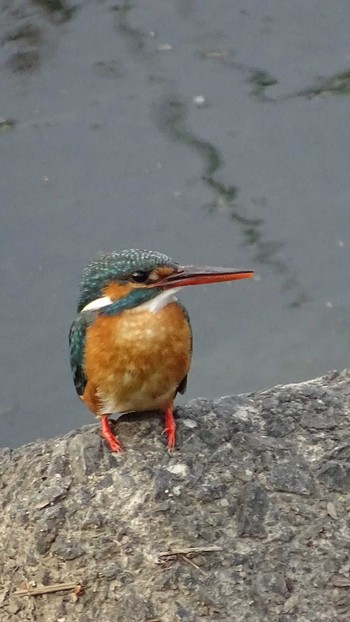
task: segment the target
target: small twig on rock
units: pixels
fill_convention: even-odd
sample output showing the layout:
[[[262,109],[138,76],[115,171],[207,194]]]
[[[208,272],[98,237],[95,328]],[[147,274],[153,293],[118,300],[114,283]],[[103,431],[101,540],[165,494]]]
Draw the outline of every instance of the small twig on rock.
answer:
[[[196,564],[187,556],[187,557],[184,555],[180,555],[180,558],[189,564],[197,570],[207,578],[208,578],[209,575],[206,573]]]
[[[57,592],[62,591],[74,590],[74,594],[79,594],[83,587],[75,582],[66,582],[66,583],[46,585],[36,587],[16,590],[15,594],[19,596],[34,596]]]
[[[204,553],[219,552],[223,550],[221,547],[215,546],[209,547],[193,547],[173,549],[170,547],[168,551],[160,552],[157,559],[156,563],[162,565],[173,562],[177,559],[181,559],[189,564],[204,575],[207,579],[208,576],[200,567],[191,560],[192,556]]]
[[[350,587],[350,579],[348,578],[337,575],[332,578],[332,583],[335,587],[342,588],[346,588]]]
[[[167,551],[158,553],[158,558],[157,563],[162,563],[178,556],[186,556],[186,557],[202,553],[219,552],[223,550],[221,547],[215,546],[209,547],[193,547],[173,549],[171,548]]]

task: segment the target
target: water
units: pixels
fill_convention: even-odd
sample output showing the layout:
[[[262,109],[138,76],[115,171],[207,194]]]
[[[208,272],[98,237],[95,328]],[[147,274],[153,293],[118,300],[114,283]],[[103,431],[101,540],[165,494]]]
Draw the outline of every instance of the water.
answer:
[[[283,4],[275,0],[254,0],[242,3],[180,0],[166,3],[137,1],[132,3],[32,4],[16,2],[17,12],[3,4],[0,31],[0,90],[1,306],[0,444],[11,446],[64,432],[94,419],[75,396],[68,363],[67,331],[73,319],[81,270],[97,252],[133,247],[157,249],[184,263],[216,264],[256,270],[257,280],[188,289],[181,297],[191,315],[194,333],[194,359],[185,400],[199,395],[210,397],[259,389],[275,384],[306,379],[349,364],[350,147],[349,102],[350,81],[349,4],[345,1]]]

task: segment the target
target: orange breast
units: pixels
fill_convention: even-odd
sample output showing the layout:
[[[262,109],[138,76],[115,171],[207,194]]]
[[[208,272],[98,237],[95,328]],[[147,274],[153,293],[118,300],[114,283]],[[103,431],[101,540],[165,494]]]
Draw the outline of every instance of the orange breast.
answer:
[[[87,329],[84,363],[84,369],[88,382],[82,401],[97,415],[121,412],[142,411],[156,409],[165,409],[172,403],[179,385],[189,371],[191,356],[191,329],[182,309],[177,303],[173,302],[154,313],[144,310],[127,310],[116,316],[98,316],[92,326]]]

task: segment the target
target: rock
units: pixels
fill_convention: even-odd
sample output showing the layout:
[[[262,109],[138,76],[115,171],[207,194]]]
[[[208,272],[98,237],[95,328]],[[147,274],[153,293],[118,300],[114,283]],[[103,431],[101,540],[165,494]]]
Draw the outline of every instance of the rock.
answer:
[[[288,592],[285,579],[282,573],[270,572],[258,572],[255,582],[255,588],[260,597],[267,600],[271,598],[272,592],[283,596]]]
[[[48,508],[43,514],[42,518],[38,520],[38,524],[35,535],[35,547],[38,553],[42,555],[48,552],[53,542],[54,542],[59,531],[64,522],[66,511],[63,506],[57,506],[52,508]]]
[[[41,490],[38,495],[36,501],[36,509],[40,510],[50,505],[52,505],[59,500],[64,499],[67,495],[72,481],[70,477],[65,478],[61,478],[55,481],[47,483]]]
[[[325,484],[326,487],[330,490],[335,490],[343,492],[350,492],[350,462],[340,462],[333,460],[335,461],[329,461],[322,465],[318,472],[318,479]]]
[[[287,462],[284,464],[275,465],[267,475],[267,480],[272,488],[278,491],[305,495],[309,495],[312,493],[314,486],[313,480],[309,471],[305,464],[301,466],[292,462]]]
[[[51,552],[56,555],[61,559],[66,561],[70,560],[74,560],[79,557],[83,555],[85,551],[83,547],[78,540],[74,540],[61,536],[60,536],[55,543],[51,548]]]
[[[268,496],[263,488],[257,482],[253,482],[246,485],[243,490],[241,495],[237,520],[238,534],[257,537],[266,537],[267,533],[263,523],[268,510],[269,502]]]
[[[0,592],[0,622],[33,620],[83,622],[106,620],[141,622],[150,620],[200,622],[260,622],[265,619],[274,622],[347,622],[349,616],[350,552],[350,530],[347,511],[350,506],[350,372],[346,371],[304,383],[275,388],[255,394],[214,400],[195,400],[176,410],[178,432],[176,449],[170,456],[166,450],[159,417],[153,414],[119,420],[117,433],[127,450],[119,455],[111,455],[100,438],[97,426],[87,426],[58,439],[37,442],[14,450],[0,449],[0,503],[2,519],[0,525],[0,568],[6,580]],[[57,591],[41,596],[22,596],[15,590],[66,583],[76,585],[75,591]]]
[[[306,413],[302,416],[301,423],[302,427],[311,428],[322,430],[323,429],[333,429],[337,427],[337,424],[334,418],[334,408],[331,406],[326,414],[314,413]]]

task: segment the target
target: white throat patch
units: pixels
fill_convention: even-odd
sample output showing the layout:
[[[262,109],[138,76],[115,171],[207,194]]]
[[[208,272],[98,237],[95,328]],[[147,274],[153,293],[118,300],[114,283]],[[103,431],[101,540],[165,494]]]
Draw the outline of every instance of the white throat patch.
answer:
[[[155,313],[172,302],[177,301],[175,294],[183,288],[178,287],[163,291],[158,295],[154,298],[146,302],[141,304],[130,310],[137,312],[138,311],[147,311],[151,313]],[[105,296],[90,302],[83,308],[81,312],[90,311],[96,311],[113,303],[110,297]]]
[[[155,313],[172,302],[174,302],[177,300],[175,294],[183,288],[178,287],[163,291],[154,298],[134,308],[133,311],[147,311],[151,313]]]
[[[81,312],[98,310],[99,309],[109,305],[113,302],[112,301],[109,296],[105,296],[94,300],[89,303],[83,308]]]

